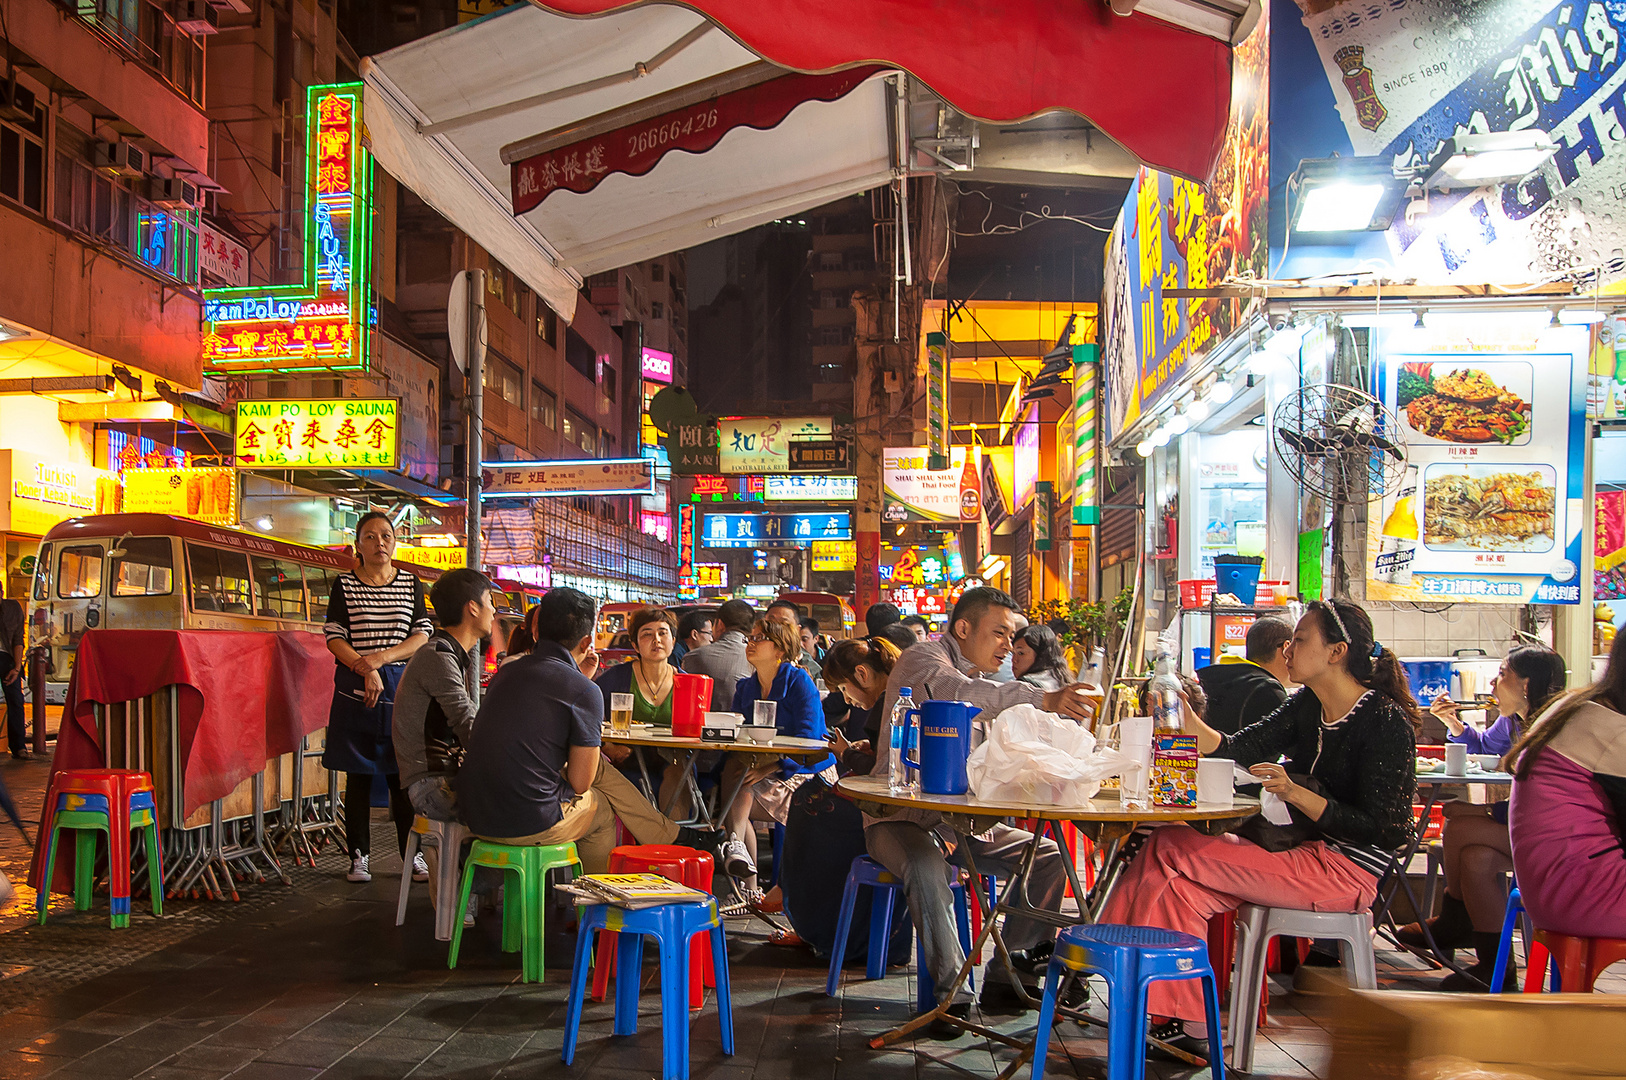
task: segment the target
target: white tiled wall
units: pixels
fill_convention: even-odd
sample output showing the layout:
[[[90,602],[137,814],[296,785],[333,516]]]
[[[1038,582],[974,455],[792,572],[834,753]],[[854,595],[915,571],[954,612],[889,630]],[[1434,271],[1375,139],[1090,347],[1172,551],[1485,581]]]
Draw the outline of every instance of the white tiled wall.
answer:
[[[1418,609],[1408,604],[1388,604],[1368,600],[1363,604],[1371,617],[1377,639],[1403,657],[1446,657],[1461,649],[1480,648],[1491,657],[1501,658],[1515,642],[1514,630],[1519,626],[1520,607],[1507,605],[1454,604],[1438,613]]]

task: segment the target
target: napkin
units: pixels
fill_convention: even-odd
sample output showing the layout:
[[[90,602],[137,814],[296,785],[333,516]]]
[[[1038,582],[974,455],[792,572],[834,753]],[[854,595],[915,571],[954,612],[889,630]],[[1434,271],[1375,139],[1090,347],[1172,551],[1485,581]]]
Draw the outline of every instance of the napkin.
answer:
[[[1260,811],[1269,823],[1279,826],[1286,826],[1292,822],[1290,809],[1284,800],[1277,794],[1261,789],[1260,796]],[[1236,787],[1260,785],[1260,779],[1238,764],[1235,768],[1234,783]]]

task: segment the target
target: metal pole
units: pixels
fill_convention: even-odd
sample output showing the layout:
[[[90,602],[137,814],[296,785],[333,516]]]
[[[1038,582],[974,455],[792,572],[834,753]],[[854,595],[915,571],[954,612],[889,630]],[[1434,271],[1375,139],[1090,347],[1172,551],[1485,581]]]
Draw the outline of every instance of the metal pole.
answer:
[[[467,326],[468,384],[466,394],[468,425],[465,471],[467,479],[466,506],[467,566],[476,570],[481,569],[481,478],[483,454],[483,375],[485,344],[485,317],[484,312],[485,270],[470,269],[467,276],[469,295]],[[474,701],[478,704],[480,693],[481,648],[471,650],[470,662],[474,667],[472,691]]]
[[[37,646],[28,652],[28,672],[32,698],[31,707],[33,723],[33,751],[43,756],[47,751],[46,686],[46,649]]]

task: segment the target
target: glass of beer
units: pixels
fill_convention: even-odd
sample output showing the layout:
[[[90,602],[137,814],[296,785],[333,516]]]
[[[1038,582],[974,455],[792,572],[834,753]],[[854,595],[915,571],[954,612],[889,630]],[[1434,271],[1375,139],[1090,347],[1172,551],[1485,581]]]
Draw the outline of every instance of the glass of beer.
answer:
[[[610,726],[613,735],[622,736],[630,734],[633,703],[633,695],[629,693],[611,693]]]

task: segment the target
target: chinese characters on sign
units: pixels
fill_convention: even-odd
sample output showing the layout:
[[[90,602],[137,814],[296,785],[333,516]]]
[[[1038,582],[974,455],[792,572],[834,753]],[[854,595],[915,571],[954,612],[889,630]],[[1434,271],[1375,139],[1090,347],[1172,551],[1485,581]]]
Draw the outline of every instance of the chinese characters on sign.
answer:
[[[718,429],[715,425],[695,423],[675,425],[663,440],[667,449],[673,475],[717,474],[720,470],[719,463]]]
[[[791,472],[789,449],[793,439],[811,436],[829,436],[832,432],[830,417],[756,418],[736,417],[719,420],[719,471],[726,474],[751,473],[773,474]]]
[[[241,401],[237,407],[235,451],[239,468],[396,468],[398,456],[398,401],[392,399],[288,399]]]
[[[649,494],[655,490],[653,463],[649,458],[629,459],[589,459],[525,462],[488,461],[482,465],[482,499],[546,496]]]
[[[804,546],[816,540],[848,540],[852,538],[850,512],[843,511],[817,514],[702,514],[702,546],[713,548],[742,548]]]
[[[699,588],[726,588],[728,584],[728,568],[726,564],[697,564],[693,565],[695,586]]]
[[[854,541],[814,541],[811,548],[811,560],[810,569],[814,572],[831,572],[854,571],[856,567],[856,545]]]
[[[857,480],[855,476],[787,475],[765,477],[765,499],[770,502],[787,501],[822,502],[829,501],[854,501],[857,497]]]
[[[371,156],[361,145],[361,84],[309,87],[306,124],[308,129],[304,274],[301,285],[210,289],[205,291],[203,355],[206,368],[218,372],[281,372],[367,368],[371,297]]]
[[[248,250],[246,246],[204,223],[199,225],[199,258],[202,271],[228,286],[239,287],[248,285]]]
[[[851,463],[848,443],[837,440],[795,440],[790,445],[789,465],[794,472],[842,472],[851,469]]]

